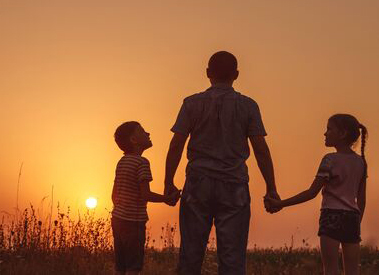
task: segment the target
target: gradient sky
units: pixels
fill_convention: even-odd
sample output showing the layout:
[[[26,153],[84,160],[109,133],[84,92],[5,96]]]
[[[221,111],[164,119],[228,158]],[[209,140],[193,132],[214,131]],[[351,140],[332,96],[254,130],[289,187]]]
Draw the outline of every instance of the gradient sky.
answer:
[[[150,160],[154,179],[150,186],[157,192],[163,192],[164,163],[171,135],[170,130],[184,97],[203,90],[209,86],[205,71],[208,59],[216,51],[227,50],[235,54],[239,61],[240,78],[235,84],[235,89],[255,99],[260,106],[275,166],[278,189],[283,199],[305,189],[311,184],[322,156],[331,150],[324,147],[324,133],[328,116],[338,112],[354,114],[369,130],[367,153],[369,168],[367,211],[362,226],[362,238],[367,243],[379,243],[377,211],[379,207],[377,196],[379,189],[379,119],[379,0],[241,1],[165,1],[88,1],[82,0],[28,1],[0,0],[0,149],[0,211],[13,212],[16,204],[17,177],[22,162],[23,166],[20,188],[20,207],[27,207],[31,203],[45,216],[53,185],[55,200],[64,208],[68,206],[83,211],[86,198],[92,195],[99,198],[98,214],[103,215],[112,208],[110,197],[113,183],[115,165],[122,154],[113,141],[114,129],[126,120],[137,120],[150,132],[154,146],[143,154]],[[311,202],[287,209],[275,215],[266,214],[263,207],[264,184],[254,159],[248,160],[251,178],[252,214],[249,243],[264,246],[289,244],[292,234],[296,245],[300,245],[303,238],[313,245],[318,243],[317,232],[321,195]],[[148,210],[153,234],[157,237],[163,224],[177,222],[178,208],[149,203]],[[183,187],[186,158],[184,154],[175,181],[179,187]]]

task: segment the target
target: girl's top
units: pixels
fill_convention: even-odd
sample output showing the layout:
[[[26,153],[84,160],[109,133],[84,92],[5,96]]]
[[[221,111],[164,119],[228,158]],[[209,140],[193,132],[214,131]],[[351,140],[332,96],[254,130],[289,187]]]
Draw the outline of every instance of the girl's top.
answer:
[[[149,161],[144,157],[137,155],[127,154],[122,157],[118,163],[116,169],[116,173],[114,183],[114,207],[112,212],[112,216],[122,219],[132,221],[147,221],[148,217],[146,208],[147,204],[141,197],[140,184],[145,181],[152,181],[152,178]]]
[[[361,156],[355,153],[339,153],[330,153],[324,156],[322,160],[316,176],[325,178],[327,182],[322,189],[322,194],[323,196],[321,209],[327,208],[332,209],[355,210],[360,211],[357,204],[357,198],[359,187],[363,177],[364,169],[364,162]]]

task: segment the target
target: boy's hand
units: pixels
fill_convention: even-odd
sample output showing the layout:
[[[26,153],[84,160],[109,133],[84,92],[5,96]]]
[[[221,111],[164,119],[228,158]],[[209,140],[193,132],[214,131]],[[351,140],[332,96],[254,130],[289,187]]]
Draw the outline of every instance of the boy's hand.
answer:
[[[167,199],[165,203],[169,205],[170,206],[175,206],[180,198],[181,196],[181,190],[176,190],[178,191],[173,192],[168,195],[166,195]]]

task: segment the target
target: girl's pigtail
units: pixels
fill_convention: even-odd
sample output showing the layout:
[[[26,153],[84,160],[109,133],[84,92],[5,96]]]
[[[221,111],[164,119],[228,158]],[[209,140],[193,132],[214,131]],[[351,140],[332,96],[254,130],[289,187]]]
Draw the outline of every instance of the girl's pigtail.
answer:
[[[364,162],[364,179],[368,178],[367,177],[367,163],[365,155],[365,150],[367,135],[367,129],[364,125],[360,124],[359,123],[359,127],[361,130],[361,156]]]

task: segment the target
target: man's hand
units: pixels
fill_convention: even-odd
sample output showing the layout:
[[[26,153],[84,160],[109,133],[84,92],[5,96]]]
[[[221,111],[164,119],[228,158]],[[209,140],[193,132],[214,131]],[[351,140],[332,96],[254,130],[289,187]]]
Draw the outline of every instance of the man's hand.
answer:
[[[264,203],[266,211],[272,214],[277,212],[281,210],[282,208],[279,204],[281,200],[279,194],[276,192],[268,192],[264,197]]]
[[[164,190],[164,195],[170,195],[170,194],[178,192],[180,190],[173,184],[166,184]]]

